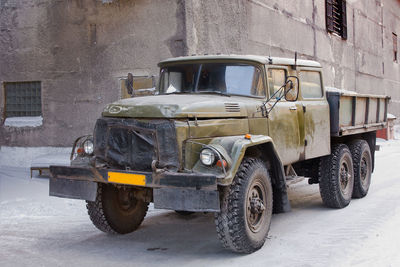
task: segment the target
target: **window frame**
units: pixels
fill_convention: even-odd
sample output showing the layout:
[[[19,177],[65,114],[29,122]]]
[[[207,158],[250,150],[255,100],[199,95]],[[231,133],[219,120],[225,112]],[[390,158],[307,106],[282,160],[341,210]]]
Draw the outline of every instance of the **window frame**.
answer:
[[[268,66],[266,69],[266,73],[265,78],[266,76],[266,80],[265,82],[267,86],[268,98],[269,99],[272,95],[271,93],[269,84],[268,79],[269,75],[268,73],[270,69],[273,69],[284,70],[285,74],[285,82],[289,74],[289,70],[287,66],[282,66],[277,65],[273,66]],[[284,97],[279,100],[281,101],[286,101],[286,99]],[[272,99],[270,100],[276,100],[276,98]]]
[[[259,96],[248,94],[250,95],[240,94],[228,94],[232,96],[247,97],[261,99],[266,99],[268,94],[266,74],[265,64],[260,64],[256,62],[243,60],[238,61],[222,60],[223,61],[217,60],[207,60],[205,61],[198,62],[192,61],[183,61],[179,63],[175,62],[171,64],[163,64],[159,66],[159,72],[160,78],[158,83],[158,87],[157,89],[158,95],[169,95],[166,93],[161,91],[161,86],[165,81],[165,77],[163,74],[163,69],[180,65],[195,64],[203,65],[204,64],[221,64],[242,65],[246,65],[251,66],[259,70],[262,77],[262,84],[264,88],[265,96]],[[196,94],[194,91],[190,94]]]
[[[325,97],[326,91],[325,93],[323,79],[322,70],[320,69],[311,68],[303,67],[304,68],[300,68],[297,73],[297,77],[299,78],[299,96],[300,96],[302,100],[311,101],[319,101],[325,98],[326,96]],[[303,82],[301,76],[301,72],[304,71],[314,72],[318,73],[320,77],[321,91],[322,92],[321,97],[311,97],[313,98],[305,97],[303,95],[302,84]]]

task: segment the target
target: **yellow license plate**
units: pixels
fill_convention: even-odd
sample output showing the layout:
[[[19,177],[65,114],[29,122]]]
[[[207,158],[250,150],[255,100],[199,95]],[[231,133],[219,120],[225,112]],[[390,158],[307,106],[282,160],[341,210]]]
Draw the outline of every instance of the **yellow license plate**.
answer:
[[[114,172],[108,172],[108,181],[110,182],[122,184],[137,185],[141,186],[145,186],[146,184],[146,176],[141,174],[133,174]]]

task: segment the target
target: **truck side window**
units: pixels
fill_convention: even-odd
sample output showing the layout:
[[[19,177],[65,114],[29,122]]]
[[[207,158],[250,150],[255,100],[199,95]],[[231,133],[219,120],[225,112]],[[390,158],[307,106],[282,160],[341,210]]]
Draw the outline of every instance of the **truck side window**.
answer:
[[[313,71],[301,71],[300,75],[300,79],[301,93],[304,99],[305,98],[320,98],[323,96],[321,84],[321,77],[319,72]]]
[[[282,85],[284,85],[286,78],[286,71],[283,69],[268,69],[268,85],[270,93],[270,97],[271,96],[277,91],[281,88]]]

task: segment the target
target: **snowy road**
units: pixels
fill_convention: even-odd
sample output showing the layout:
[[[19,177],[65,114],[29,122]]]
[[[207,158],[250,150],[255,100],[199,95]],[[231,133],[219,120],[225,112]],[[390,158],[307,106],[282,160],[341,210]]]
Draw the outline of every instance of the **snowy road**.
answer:
[[[340,210],[334,210],[323,207],[317,185],[310,186],[304,182],[291,186],[289,191],[293,212],[273,216],[269,238],[262,249],[250,255],[238,255],[222,249],[216,236],[212,214],[196,214],[184,217],[169,211],[151,209],[139,230],[131,234],[122,236],[109,236],[99,231],[91,224],[83,201],[72,200],[48,197],[48,179],[29,179],[29,170],[22,168],[0,167],[0,266],[107,266],[117,264],[121,266],[150,266],[154,265],[175,266],[183,265],[202,266],[314,266],[400,266],[400,173],[397,168],[400,164],[400,141],[391,141],[384,144],[376,155],[376,166],[368,196],[360,200],[353,200],[347,208]]]

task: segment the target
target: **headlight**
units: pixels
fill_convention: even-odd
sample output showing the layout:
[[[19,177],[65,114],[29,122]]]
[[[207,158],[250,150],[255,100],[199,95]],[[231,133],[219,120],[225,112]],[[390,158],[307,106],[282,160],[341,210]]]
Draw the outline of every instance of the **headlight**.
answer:
[[[93,154],[94,148],[93,141],[89,139],[88,138],[85,142],[84,140],[83,146],[84,152],[88,155],[89,155]]]
[[[214,164],[215,162],[215,153],[210,149],[206,148],[202,150],[200,154],[200,159],[203,164],[207,166],[210,166]]]

